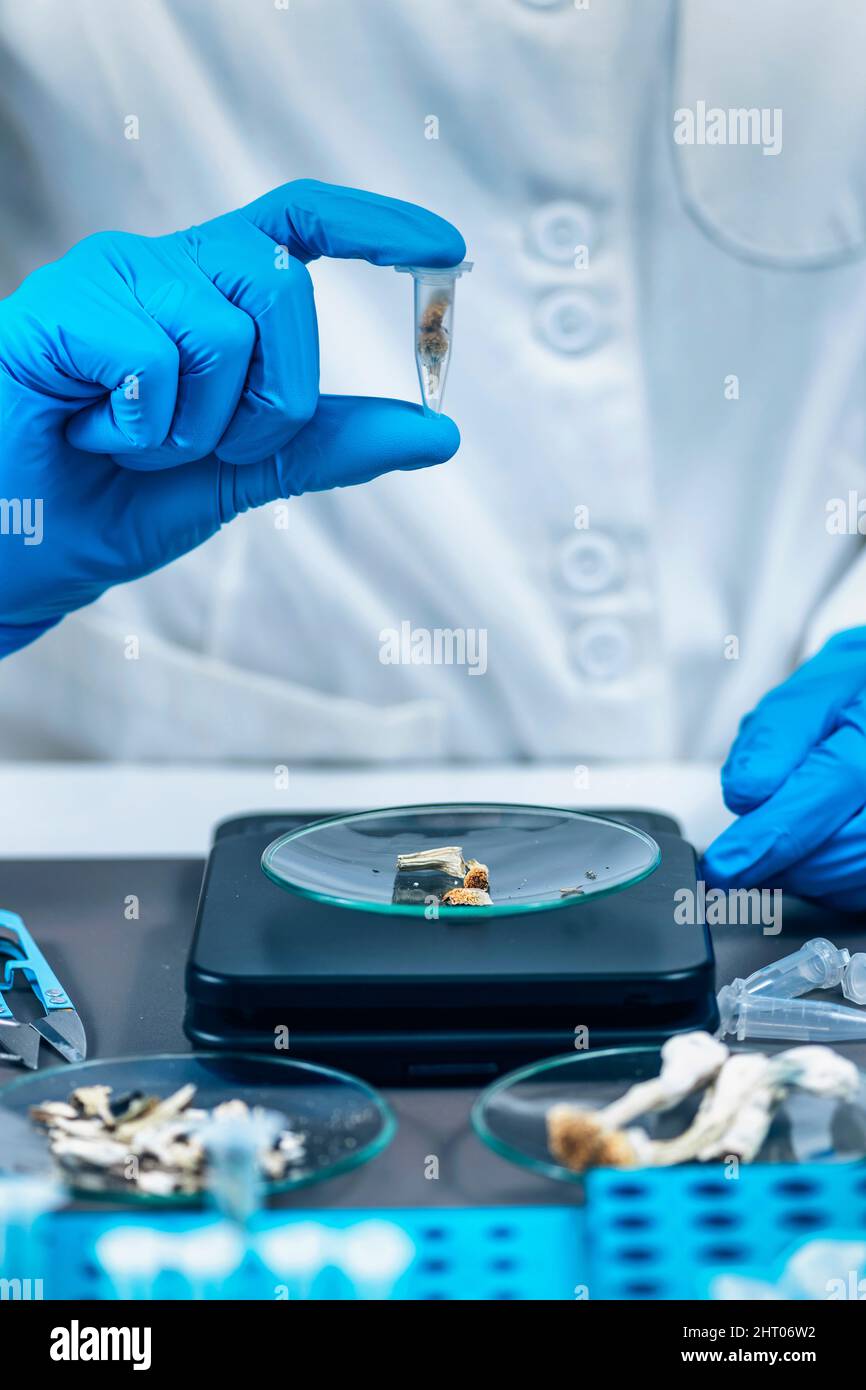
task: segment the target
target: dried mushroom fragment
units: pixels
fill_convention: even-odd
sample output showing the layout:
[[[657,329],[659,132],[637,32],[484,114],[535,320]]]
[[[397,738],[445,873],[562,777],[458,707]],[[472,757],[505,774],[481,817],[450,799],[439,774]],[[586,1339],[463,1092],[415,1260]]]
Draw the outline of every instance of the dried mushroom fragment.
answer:
[[[110,1128],[113,1123],[113,1116],[110,1109],[109,1102],[111,1088],[103,1085],[93,1085],[79,1088],[72,1093],[71,1102],[85,1118],[97,1118]]]
[[[463,886],[468,889],[480,889],[489,893],[490,883],[488,866],[472,859],[467,862],[467,870],[464,880]]]
[[[113,1098],[109,1087],[86,1087],[74,1092],[69,1103],[52,1101],[32,1107],[31,1119],[47,1132],[50,1150],[63,1171],[74,1175],[75,1184],[89,1191],[128,1191],[130,1187],[152,1196],[199,1193],[207,1186],[208,1160],[203,1131],[206,1126],[253,1118],[257,1115],[240,1099],[227,1100],[210,1111],[191,1107],[196,1088],[190,1083],[165,1098],[131,1093]],[[264,1178],[279,1180],[306,1157],[305,1136],[285,1126],[276,1136],[273,1146],[263,1145],[257,1158]]]
[[[729,1055],[727,1047],[707,1034],[697,1032],[672,1036],[661,1050],[662,1067],[659,1075],[633,1085],[620,1097],[601,1109],[583,1109],[570,1104],[555,1105],[546,1113],[548,1146],[553,1157],[572,1171],[581,1172],[595,1166],[636,1166],[636,1136],[624,1128],[642,1114],[671,1110],[690,1094],[702,1088],[719,1073]]]
[[[437,369],[447,354],[450,346],[448,331],[443,323],[450,306],[449,298],[445,296],[438,296],[430,299],[419,317],[417,347],[424,364]]]
[[[793,1087],[836,1100],[853,1101],[859,1093],[860,1077],[856,1065],[823,1046],[798,1047],[770,1056],[748,1052],[730,1055],[725,1045],[706,1033],[693,1033],[671,1037],[662,1049],[662,1069],[658,1076],[638,1083],[602,1110],[586,1110],[564,1103],[549,1108],[546,1117],[548,1148],[554,1158],[572,1171],[583,1172],[595,1166],[664,1167],[692,1161],[704,1162],[733,1155],[748,1163],[757,1157],[768,1134],[778,1107]],[[641,1115],[669,1111],[699,1091],[703,1094],[691,1121],[674,1139],[654,1140],[644,1129],[628,1126]]]
[[[442,905],[449,906],[470,906],[474,907],[492,905],[490,894],[479,888],[453,888],[445,893],[442,899]]]
[[[448,846],[439,848],[433,848],[411,853],[397,854],[397,871],[401,873],[423,871],[440,872],[454,878],[462,879],[467,871],[467,866],[463,858],[462,849],[458,846]]]
[[[433,895],[445,906],[488,906],[493,904],[489,893],[490,879],[488,866],[475,859],[465,860],[461,846],[448,846],[397,855],[397,878],[394,901],[429,902],[427,893],[435,889]],[[412,891],[399,885],[400,875],[405,876],[419,875],[411,884]],[[430,881],[420,882],[423,875],[441,875],[439,883]],[[453,880],[450,884],[443,880]]]

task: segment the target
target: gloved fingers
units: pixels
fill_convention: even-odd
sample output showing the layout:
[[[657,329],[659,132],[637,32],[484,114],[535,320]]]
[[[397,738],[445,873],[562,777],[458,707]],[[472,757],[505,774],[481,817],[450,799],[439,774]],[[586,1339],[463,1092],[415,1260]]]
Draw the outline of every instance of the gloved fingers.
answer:
[[[862,727],[865,703],[861,700],[852,707],[852,717],[816,747],[772,797],[734,822],[711,845],[704,858],[705,877],[715,886],[754,886],[775,882],[777,876],[810,854],[866,805],[866,738]]]
[[[466,252],[465,240],[451,223],[418,205],[369,192],[301,178],[276,188],[242,208],[240,213],[277,244],[286,246],[291,255],[304,262],[321,256],[363,259],[380,266],[411,264],[434,267],[451,267],[464,259]]]
[[[841,827],[822,845],[793,865],[780,876],[777,886],[796,896],[811,899],[844,911],[866,911],[866,809],[859,812]]]
[[[764,696],[754,710],[745,717],[722,770],[722,786],[725,802],[729,809],[740,815],[759,806],[777,791],[814,746],[834,730],[845,707],[866,688],[866,629],[860,627],[838,635],[784,682]]]
[[[111,584],[141,577],[175,560],[205,541],[220,529],[220,462],[212,455],[177,468],[165,467],[144,472],[114,465],[110,478],[100,486],[100,536],[98,544],[84,558],[84,564],[91,564],[94,551],[100,556],[99,573],[91,577],[100,579],[102,589]]]
[[[62,371],[101,388],[100,398],[75,413],[68,421],[66,435],[74,447],[94,448],[86,442],[107,437],[135,450],[158,446],[168,434],[176,405],[179,360],[177,348],[167,335],[131,297],[107,305],[102,316],[92,304],[89,313],[80,305],[80,318],[71,312],[50,344],[53,357]]]
[[[66,432],[74,446],[96,453],[109,454],[125,467],[142,470],[172,467],[210,454],[223,434],[235,410],[244,385],[256,337],[255,326],[249,316],[228,302],[203,274],[191,267],[190,278],[162,280],[141,306],[175,346],[179,368],[174,414],[165,437],[151,448],[136,447],[119,428],[104,401],[79,412]]]
[[[226,300],[244,312],[254,323],[256,338],[242,395],[215,449],[220,459],[236,464],[255,463],[280,450],[312,419],[318,399],[319,367],[318,333],[312,282],[304,265],[273,246],[272,241],[237,212],[184,234],[200,268]]]
[[[174,345],[143,310],[123,277],[117,274],[109,256],[114,242],[108,233],[86,239],[58,261],[34,271],[0,306],[0,331],[5,369],[18,386],[32,393],[27,416],[44,409],[57,414],[59,424],[75,410],[86,409],[93,401],[113,420],[121,436],[134,446],[147,447],[160,441],[169,428],[175,404],[178,358]]]
[[[460,444],[458,428],[447,416],[427,416],[419,406],[398,400],[322,395],[314,418],[284,450],[258,464],[241,468],[225,467],[222,480],[222,518],[227,521],[242,511],[285,497],[362,483],[394,470],[411,470],[443,463],[455,453]]]

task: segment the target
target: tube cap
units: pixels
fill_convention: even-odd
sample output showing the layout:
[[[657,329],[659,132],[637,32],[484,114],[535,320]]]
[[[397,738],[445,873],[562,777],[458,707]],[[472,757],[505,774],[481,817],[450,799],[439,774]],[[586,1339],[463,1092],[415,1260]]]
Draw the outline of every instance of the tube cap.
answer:
[[[858,1004],[866,1004],[866,953],[855,953],[850,958],[843,975],[842,982],[842,991],[844,996],[851,1001]]]

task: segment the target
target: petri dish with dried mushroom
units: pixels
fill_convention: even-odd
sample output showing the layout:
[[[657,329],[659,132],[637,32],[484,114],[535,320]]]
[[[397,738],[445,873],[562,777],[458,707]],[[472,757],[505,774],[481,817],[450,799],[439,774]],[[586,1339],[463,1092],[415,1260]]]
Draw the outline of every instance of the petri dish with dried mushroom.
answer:
[[[572,907],[627,887],[650,875],[660,862],[660,849],[652,837],[635,827],[610,819],[562,808],[480,803],[458,803],[397,807],[319,820],[283,835],[265,849],[261,866],[270,880],[293,892],[337,907],[414,916],[483,918]]]
[[[396,1126],[387,1104],[372,1087],[347,1073],[278,1056],[222,1052],[200,1052],[97,1060],[30,1072],[0,1089],[0,1176],[58,1178],[75,1194],[139,1205],[197,1205],[213,1190],[211,1161],[221,1127],[267,1118],[269,1126],[258,1145],[257,1162],[264,1197],[321,1182],[363,1164],[388,1146]]]
[[[473,1129],[488,1147],[511,1162],[545,1176],[582,1185],[596,1169],[630,1170],[679,1166],[685,1164],[720,1165],[734,1156],[742,1163],[862,1162],[866,1154],[866,1076],[850,1061],[826,1047],[799,1047],[770,1055],[728,1045],[707,1033],[674,1034],[664,1045],[637,1045],[576,1052],[527,1065],[496,1080],[478,1098],[472,1112]]]

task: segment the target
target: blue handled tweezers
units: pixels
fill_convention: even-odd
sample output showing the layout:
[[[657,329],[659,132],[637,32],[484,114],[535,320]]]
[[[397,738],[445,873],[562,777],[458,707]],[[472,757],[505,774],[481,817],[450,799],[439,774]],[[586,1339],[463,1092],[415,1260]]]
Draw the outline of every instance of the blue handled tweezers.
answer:
[[[81,1020],[71,1001],[19,916],[14,913],[0,909],[0,1055],[34,1069],[38,1067],[40,1039],[44,1039],[68,1061],[74,1063],[83,1061],[86,1056],[86,1036]],[[46,1012],[41,1018],[27,1022],[19,1022],[6,1002],[3,991],[13,988],[16,971],[20,972]]]

